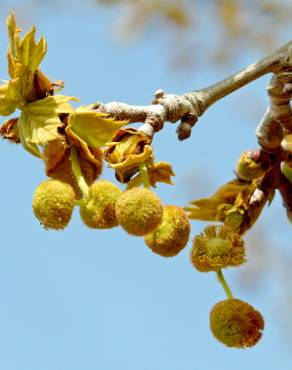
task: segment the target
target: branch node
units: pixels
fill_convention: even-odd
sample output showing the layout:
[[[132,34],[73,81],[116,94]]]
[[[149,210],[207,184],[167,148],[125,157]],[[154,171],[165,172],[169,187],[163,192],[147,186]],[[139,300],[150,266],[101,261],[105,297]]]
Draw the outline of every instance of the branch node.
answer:
[[[161,115],[152,113],[146,116],[145,124],[148,124],[152,126],[155,132],[156,132],[160,131],[163,127],[164,125],[164,121]]]
[[[155,99],[153,100],[153,104],[156,104],[156,100],[164,97],[165,93],[162,89],[158,89],[155,93],[155,95],[154,93]]]

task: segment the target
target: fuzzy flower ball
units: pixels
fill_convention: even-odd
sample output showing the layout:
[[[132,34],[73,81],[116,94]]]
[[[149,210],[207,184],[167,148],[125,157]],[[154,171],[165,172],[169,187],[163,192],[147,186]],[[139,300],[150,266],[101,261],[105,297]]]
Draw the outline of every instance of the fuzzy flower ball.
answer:
[[[177,255],[186,245],[189,239],[190,231],[190,224],[188,219],[184,211],[180,207],[169,205],[164,207],[163,218],[161,223],[155,230],[148,234],[144,238],[146,244],[150,247],[153,252],[165,257],[171,257]]]
[[[264,321],[262,315],[249,304],[239,299],[232,298],[216,303],[210,314],[210,327],[212,332],[217,339],[229,347],[233,347],[242,348],[254,346],[259,340],[261,338],[264,327]]]
[[[70,221],[75,203],[75,192],[71,186],[58,180],[53,180],[49,179],[42,182],[36,189],[33,196],[32,205],[34,214],[41,223],[46,229],[62,229],[66,227]]]
[[[138,236],[142,236],[152,231],[159,225],[162,220],[163,212],[163,207],[161,202],[157,195],[146,188],[140,188],[136,187],[124,192],[118,199],[116,203],[116,214],[119,224],[130,234]]]
[[[245,253],[244,242],[240,235],[232,231],[232,229],[224,225],[212,225],[205,228],[203,232],[195,237],[193,241],[193,246],[191,252],[191,261],[195,268],[201,272],[218,271],[225,267],[242,265],[245,261]]]
[[[89,187],[89,193],[87,198],[83,202],[80,206],[80,215],[85,225],[91,228],[102,229],[107,229],[112,228],[118,225],[115,210],[115,205],[117,200],[122,193],[122,191],[114,184],[110,182],[105,180],[101,180],[94,183]]]

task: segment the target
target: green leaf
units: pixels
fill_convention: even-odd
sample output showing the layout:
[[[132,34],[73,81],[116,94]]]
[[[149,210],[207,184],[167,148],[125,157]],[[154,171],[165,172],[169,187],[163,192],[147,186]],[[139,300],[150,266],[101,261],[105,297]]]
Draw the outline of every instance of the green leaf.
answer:
[[[239,195],[250,187],[250,184],[243,181],[237,179],[233,179],[219,188],[213,195],[208,198],[204,198],[191,201],[189,206],[184,208],[187,213],[189,218],[198,220],[207,221],[221,221],[223,222],[226,217],[226,211],[229,211],[235,202]],[[230,220],[234,221],[234,213],[230,218]]]
[[[237,196],[244,188],[248,188],[250,184],[246,182],[238,179],[233,179],[221,187],[215,192],[213,196],[222,200],[223,200],[228,203],[234,201]]]
[[[42,37],[41,37],[38,42],[35,46],[30,55],[30,69],[34,71],[36,70],[43,59],[46,53],[47,49],[47,44],[46,40]]]
[[[20,63],[31,71],[35,72],[45,55],[47,50],[47,44],[44,38],[42,36],[36,44],[35,40],[35,36],[36,30],[34,26],[25,34],[23,38],[20,37],[21,30],[17,26],[14,13],[11,12],[7,20],[7,24],[10,47],[8,53],[10,60],[10,69],[9,67],[10,74],[13,74],[13,70],[11,68],[12,64],[11,62],[14,58],[14,63]]]
[[[19,78],[15,78],[4,84],[0,86],[0,115],[7,116],[13,113],[16,109],[23,101],[21,94],[21,79]]]
[[[81,107],[74,111],[76,112],[71,113],[69,117],[68,124],[72,131],[88,144],[89,147],[96,148],[103,146],[112,139],[114,135],[119,129],[128,123],[124,121],[116,121],[112,118],[108,118],[108,115],[104,113],[91,110],[85,107]]]
[[[188,217],[191,219],[206,221],[216,221],[217,219],[218,209],[217,211],[218,206],[222,203],[222,199],[216,198],[211,197],[209,198],[204,198],[196,200],[191,202],[191,206],[185,207],[184,210],[188,213]]]
[[[173,171],[172,166],[170,163],[162,161],[155,163],[148,163],[147,166],[147,171],[149,179],[150,184],[152,187],[156,187],[156,183],[160,182],[168,184],[173,185],[173,183],[171,177],[176,175]],[[143,182],[143,177],[142,179],[141,171],[138,175],[133,178],[128,182],[127,183],[127,188],[130,189],[134,187],[140,186]]]
[[[21,143],[24,149],[33,155],[39,158],[42,158],[42,155],[40,151],[38,146],[30,141],[30,139],[32,136],[32,129],[30,123],[25,115],[21,114],[21,115],[18,121],[18,129]]]
[[[8,32],[9,41],[10,45],[10,49],[13,56],[16,56],[16,50],[15,52],[16,47],[19,43],[19,33],[22,31],[17,27],[15,17],[15,14],[12,12],[11,11],[6,21]]]
[[[59,114],[64,113],[70,113],[74,111],[74,108],[67,102],[70,100],[76,100],[75,98],[61,95],[54,96],[50,96],[46,98],[38,100],[24,107],[22,111],[22,116],[24,116],[27,124],[31,127],[31,137],[27,138],[32,143],[42,145],[48,142],[48,141],[56,139],[58,135],[57,129],[62,125],[62,123],[59,118]]]
[[[36,30],[33,26],[26,34],[21,41],[18,49],[18,53],[17,58],[19,62],[26,66],[32,71],[35,72],[45,55],[47,50],[47,43],[42,36],[36,45],[35,38],[35,34]]]
[[[38,100],[25,106],[22,111],[20,119],[18,123],[19,127],[21,142],[25,149],[35,155],[40,156],[40,152],[37,145],[43,145],[59,137],[58,131],[58,127],[64,124],[60,121],[59,114],[64,113],[70,113],[74,111],[74,108],[67,102],[70,100],[76,100],[76,98],[60,95],[50,96],[46,98]]]

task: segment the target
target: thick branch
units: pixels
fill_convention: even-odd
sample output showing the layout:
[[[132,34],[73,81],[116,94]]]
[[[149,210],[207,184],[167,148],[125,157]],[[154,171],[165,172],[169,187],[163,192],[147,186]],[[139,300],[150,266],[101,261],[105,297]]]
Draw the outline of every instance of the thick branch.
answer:
[[[152,137],[155,131],[159,131],[163,126],[164,122],[176,122],[182,120],[177,130],[179,139],[183,140],[187,138],[191,135],[191,130],[197,120],[206,110],[209,106],[238,89],[268,73],[273,73],[277,74],[285,72],[292,72],[292,40],[269,56],[251,65],[239,72],[215,84],[201,90],[191,92],[181,95],[168,94],[161,90],[156,91],[152,105],[146,106],[132,106],[124,103],[114,102],[106,104],[96,103],[93,108],[115,117],[120,120],[126,120],[130,122],[145,122],[139,129]]]
[[[200,105],[202,110],[201,114],[212,104],[236,90],[268,73],[278,73],[287,70],[292,70],[292,41],[291,41],[279,49],[269,56],[251,65],[239,72],[211,86],[199,91],[195,91],[196,98],[200,101]]]

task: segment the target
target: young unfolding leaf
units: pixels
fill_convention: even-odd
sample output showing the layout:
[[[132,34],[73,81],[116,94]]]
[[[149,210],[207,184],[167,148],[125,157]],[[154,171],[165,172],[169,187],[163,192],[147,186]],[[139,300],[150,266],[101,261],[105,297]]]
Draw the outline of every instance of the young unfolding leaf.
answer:
[[[13,57],[16,57],[16,49],[20,42],[19,34],[21,31],[21,29],[17,27],[17,26],[14,13],[12,12],[11,12],[8,17],[6,22],[8,33],[10,47],[11,53]]]
[[[205,221],[217,221],[222,222],[233,230],[241,234],[242,234],[247,230],[255,223],[267,201],[272,201],[274,191],[262,190],[258,189],[256,181],[248,182],[235,179],[220,188],[210,197],[197,200],[190,202],[192,204],[185,208],[190,219],[193,219]]]
[[[160,161],[151,166],[150,169],[149,176],[150,184],[154,187],[156,187],[156,183],[159,182],[168,184],[173,185],[173,183],[171,177],[176,175],[175,174],[170,163],[162,161]]]
[[[204,198],[196,200],[190,202],[191,206],[185,207],[185,209],[188,213],[188,218],[193,219],[207,221],[224,221],[225,217],[225,212],[230,210],[234,203],[238,194],[250,186],[246,182],[236,179],[235,179],[220,187],[210,198]]]
[[[38,145],[44,145],[50,141],[57,139],[59,135],[57,129],[63,125],[59,117],[59,114],[73,112],[73,108],[69,103],[70,100],[77,100],[74,98],[61,95],[57,95],[55,96],[50,96],[46,98],[38,100],[25,106],[22,110],[20,118],[18,122],[18,126],[20,133],[21,142],[25,149],[29,151],[36,156],[41,157]]]
[[[68,124],[71,130],[90,146],[90,147],[94,148],[98,148],[105,145],[109,141],[111,140],[114,135],[119,129],[128,123],[124,121],[115,121],[114,119],[110,118],[104,113],[95,111],[91,109],[84,107],[80,107],[73,112],[69,117]]]
[[[21,143],[24,149],[33,155],[39,158],[43,158],[40,150],[37,144],[33,143],[32,143],[31,139],[33,135],[33,132],[31,122],[29,121],[27,116],[23,114],[22,113],[20,117],[18,120],[18,129],[20,140]]]
[[[10,44],[10,47],[8,51],[8,57],[10,66],[9,71],[12,78],[13,78],[13,70],[12,66],[19,63],[28,68],[31,72],[35,72],[45,55],[47,50],[47,44],[44,38],[42,36],[36,44],[35,40],[35,36],[36,30],[34,26],[26,33],[21,40],[20,35],[21,30],[17,27],[14,13],[10,13],[10,14],[7,20],[7,25]]]
[[[7,52],[8,70],[11,80],[6,82],[0,86],[0,115],[6,116],[12,114],[17,108],[21,110],[28,104],[34,102],[35,100],[44,98],[50,94],[53,88],[53,84],[48,80],[42,72],[37,69],[46,53],[47,47],[46,42],[42,36],[37,44],[35,41],[35,33],[36,31],[34,27],[26,33],[22,39],[20,36],[21,29],[17,27],[14,14],[10,13],[7,22],[8,33],[10,45]],[[27,132],[20,135],[26,138]],[[22,120],[29,121],[28,116]]]
[[[147,167],[148,176],[150,184],[152,187],[156,187],[156,183],[160,182],[168,184],[173,185],[173,183],[171,177],[176,175],[174,174],[171,164],[166,162],[161,161],[153,164],[151,162]],[[143,183],[143,179],[141,174],[140,173],[128,182],[127,183],[128,189],[139,186]]]
[[[0,115],[7,116],[13,113],[17,108],[18,107],[23,104],[23,98],[21,93],[22,87],[22,83],[21,78],[17,77],[1,85],[0,86]]]
[[[191,205],[184,208],[186,212],[187,212],[190,219],[206,221],[217,221],[218,208],[222,203],[222,200],[219,198],[211,197],[209,198],[204,198],[196,200],[191,202]]]
[[[47,45],[45,40],[42,36],[36,44],[35,37],[36,30],[33,26],[22,38],[20,37],[21,29],[17,27],[15,19],[14,13],[10,13],[7,22],[8,33],[10,45],[7,52],[8,70],[11,80],[6,82],[0,86],[0,114],[6,116],[14,112],[17,108],[23,110],[26,105],[32,103],[37,100],[45,98],[52,94],[55,86],[59,87],[59,83],[56,85],[51,82],[38,68],[47,51]],[[25,121],[30,120],[26,116]]]

